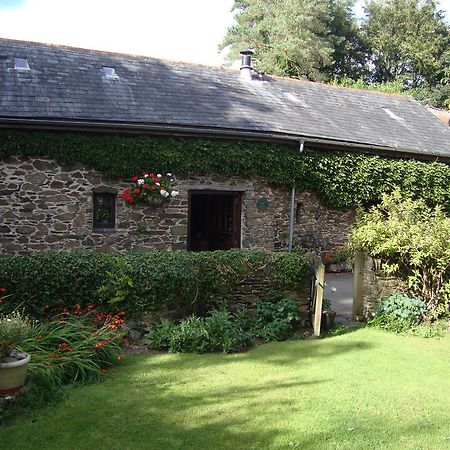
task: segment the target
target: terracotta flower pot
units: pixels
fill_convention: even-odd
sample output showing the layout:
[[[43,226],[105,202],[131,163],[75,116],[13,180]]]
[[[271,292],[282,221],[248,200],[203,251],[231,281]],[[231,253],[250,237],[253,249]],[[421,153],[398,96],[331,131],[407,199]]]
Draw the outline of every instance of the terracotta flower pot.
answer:
[[[28,366],[31,356],[27,354],[26,358],[18,361],[12,362],[8,362],[0,363],[0,395],[12,394],[18,390],[25,384],[26,375]]]

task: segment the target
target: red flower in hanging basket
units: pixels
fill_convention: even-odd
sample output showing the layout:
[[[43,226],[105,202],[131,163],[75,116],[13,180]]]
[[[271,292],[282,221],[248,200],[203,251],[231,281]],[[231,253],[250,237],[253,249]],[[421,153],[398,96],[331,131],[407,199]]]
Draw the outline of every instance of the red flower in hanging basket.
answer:
[[[159,205],[165,200],[171,197],[176,197],[179,193],[173,186],[175,179],[171,173],[167,173],[166,175],[150,173],[150,174],[144,171],[141,177],[134,176],[130,179],[134,184],[129,188],[127,188],[118,196],[124,199],[127,203],[144,202],[154,205]]]

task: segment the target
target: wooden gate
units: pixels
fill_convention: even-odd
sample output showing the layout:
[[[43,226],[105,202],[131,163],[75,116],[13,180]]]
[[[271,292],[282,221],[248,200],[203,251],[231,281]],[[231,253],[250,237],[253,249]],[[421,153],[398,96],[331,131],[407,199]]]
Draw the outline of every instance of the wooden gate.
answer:
[[[322,312],[323,295],[325,283],[325,267],[320,258],[316,258],[314,265],[314,273],[312,279],[311,300],[312,298],[311,315],[311,321],[313,325],[314,336],[320,336]]]

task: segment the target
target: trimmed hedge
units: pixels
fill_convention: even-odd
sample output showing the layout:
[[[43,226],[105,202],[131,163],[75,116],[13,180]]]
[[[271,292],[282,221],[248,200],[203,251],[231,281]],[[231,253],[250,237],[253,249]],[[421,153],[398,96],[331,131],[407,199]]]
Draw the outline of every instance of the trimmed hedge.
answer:
[[[378,201],[383,193],[390,193],[397,187],[416,198],[422,198],[432,205],[438,203],[450,210],[450,166],[442,163],[422,162],[411,159],[390,158],[373,155],[343,152],[321,152],[308,149],[300,155],[297,148],[292,146],[234,140],[219,140],[192,138],[82,134],[62,132],[43,132],[1,131],[0,160],[12,155],[35,156],[50,156],[62,165],[80,162],[110,177],[128,178],[150,168],[161,171],[169,171],[179,175],[218,173],[224,176],[263,177],[271,184],[291,188],[294,179],[297,189],[315,192],[326,205],[337,208],[349,207]]]
[[[180,252],[160,251],[119,255],[96,253],[45,253],[0,259],[0,285],[13,295],[5,301],[2,307],[9,310],[20,305],[30,314],[36,317],[43,316],[48,308],[64,308],[79,303],[83,305],[93,303],[108,310],[125,310],[129,314],[139,314],[145,311],[175,310],[180,312],[180,316],[207,311],[211,297],[231,298],[233,294],[233,288],[243,278],[261,271],[270,279],[270,289],[274,299],[282,297],[283,293],[303,284],[309,275],[309,263],[304,255],[299,253],[276,253],[261,251],[245,251],[235,250],[210,252]]]

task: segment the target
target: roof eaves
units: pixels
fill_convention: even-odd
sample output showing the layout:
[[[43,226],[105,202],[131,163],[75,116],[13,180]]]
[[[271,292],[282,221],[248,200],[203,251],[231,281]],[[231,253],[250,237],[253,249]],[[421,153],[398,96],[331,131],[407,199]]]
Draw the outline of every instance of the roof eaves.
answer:
[[[147,134],[172,135],[188,137],[207,137],[252,140],[264,142],[275,142],[291,144],[299,143],[302,139],[309,145],[316,146],[328,151],[333,150],[329,147],[337,147],[343,151],[351,151],[397,157],[414,157],[420,159],[446,162],[450,162],[450,157],[443,154],[435,154],[411,148],[403,148],[336,139],[306,134],[301,135],[289,133],[264,131],[255,131],[230,128],[226,128],[153,123],[139,123],[104,121],[97,121],[77,119],[20,118],[14,117],[0,117],[0,128],[43,129],[55,131],[62,130],[99,132],[97,131],[116,132],[131,134]]]

